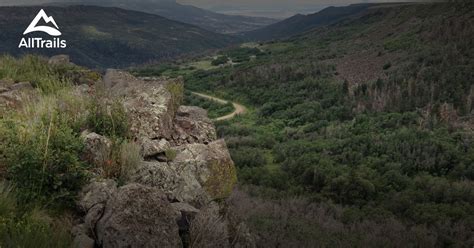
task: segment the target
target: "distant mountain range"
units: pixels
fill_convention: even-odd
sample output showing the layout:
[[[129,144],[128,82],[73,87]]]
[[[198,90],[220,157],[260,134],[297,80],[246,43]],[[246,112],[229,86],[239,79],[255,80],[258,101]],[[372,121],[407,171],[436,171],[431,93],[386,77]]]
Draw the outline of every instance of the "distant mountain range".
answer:
[[[44,8],[47,14],[54,17],[62,33],[61,39],[67,40],[67,49],[34,49],[18,48],[23,32],[42,7],[0,7],[0,52],[14,55],[20,55],[26,53],[37,53],[50,56],[60,53],[69,54],[75,63],[92,67],[122,67],[170,58],[187,53],[196,53],[211,49],[221,48],[237,42],[236,38],[227,35],[214,33],[195,26],[174,21],[155,15],[122,9],[90,6],[70,6],[66,7],[50,7]],[[37,37],[43,35],[40,31],[25,36]],[[46,38],[52,38],[44,34]]]
[[[259,29],[243,33],[242,36],[251,40],[261,40],[261,41],[287,38],[298,34],[312,30],[312,29],[334,23],[343,19],[362,12],[374,4],[355,4],[343,7],[328,7],[314,14],[304,15],[299,14],[287,19]]]
[[[169,19],[195,25],[207,30],[215,32],[228,34],[235,33],[244,32],[257,29],[269,25],[279,20],[269,18],[232,15],[221,14],[199,8],[193,6],[180,4],[173,0],[135,0],[131,1],[127,0],[102,0],[98,1],[94,0],[51,0],[53,5],[89,5],[109,7],[117,7],[159,15]]]

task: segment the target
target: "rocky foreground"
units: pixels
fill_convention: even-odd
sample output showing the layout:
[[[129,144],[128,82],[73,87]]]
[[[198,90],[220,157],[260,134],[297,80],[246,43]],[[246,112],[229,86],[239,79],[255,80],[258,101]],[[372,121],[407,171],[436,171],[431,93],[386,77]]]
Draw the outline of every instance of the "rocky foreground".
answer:
[[[234,220],[226,210],[225,201],[232,191],[237,181],[236,170],[224,140],[218,140],[214,123],[207,117],[207,111],[197,107],[180,105],[184,96],[183,80],[164,78],[143,79],[137,78],[124,71],[109,69],[103,77],[86,70],[76,68],[73,75],[69,75],[73,87],[65,89],[79,99],[99,99],[104,104],[112,120],[111,126],[117,126],[112,117],[113,104],[119,103],[121,111],[125,111],[126,137],[105,136],[105,134],[82,129],[81,137],[85,147],[80,159],[90,165],[88,172],[90,180],[82,189],[77,198],[77,212],[72,230],[74,247],[86,248],[101,247],[255,247],[244,224]],[[0,111],[20,111],[22,107],[38,101],[40,94],[33,83],[12,81],[0,81]],[[130,167],[119,167],[119,176],[110,174],[106,171],[115,164],[111,154],[123,153],[123,147],[117,147],[117,138],[127,140],[137,152],[130,151],[136,158]],[[57,56],[49,59],[50,64],[71,65],[67,56]],[[78,116],[91,115],[90,110],[82,110],[88,113],[77,112]],[[60,110],[62,102],[58,101]]]
[[[143,161],[132,171],[128,172],[127,180],[120,185],[114,180],[96,178],[82,190],[78,204],[84,215],[81,223],[74,227],[75,244],[79,247],[92,247],[96,246],[109,247],[180,247],[187,243],[191,223],[202,214],[215,216],[205,217],[219,219],[220,206],[215,202],[224,199],[230,194],[237,180],[235,167],[223,140],[217,140],[216,130],[205,110],[196,107],[178,106],[182,98],[182,80],[159,79],[146,81],[134,77],[126,72],[115,70],[108,70],[102,83],[109,97],[121,99],[130,119],[132,136],[141,147]],[[87,158],[91,161],[100,160],[100,154],[105,150],[112,149],[110,140],[103,136],[93,133],[84,132],[83,136],[86,144]],[[225,247],[231,245],[225,241],[220,244]]]

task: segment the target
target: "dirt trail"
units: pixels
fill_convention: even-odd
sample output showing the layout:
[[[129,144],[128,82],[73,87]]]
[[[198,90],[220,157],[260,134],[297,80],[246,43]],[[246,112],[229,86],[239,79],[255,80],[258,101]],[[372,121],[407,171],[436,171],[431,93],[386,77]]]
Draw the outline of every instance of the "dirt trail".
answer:
[[[247,108],[244,106],[240,104],[234,102],[230,102],[234,105],[235,111],[227,115],[213,119],[216,121],[228,120],[233,118],[237,115],[243,114],[247,112]],[[192,92],[192,94],[211,100],[215,101],[221,104],[227,104],[229,101],[212,96],[209,95],[196,92]]]

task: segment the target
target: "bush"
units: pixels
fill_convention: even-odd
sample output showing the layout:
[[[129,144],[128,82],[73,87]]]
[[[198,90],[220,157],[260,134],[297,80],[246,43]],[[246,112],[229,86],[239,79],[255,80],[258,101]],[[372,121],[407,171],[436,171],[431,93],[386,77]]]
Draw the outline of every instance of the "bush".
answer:
[[[231,151],[231,156],[237,167],[260,167],[266,165],[266,160],[261,150],[257,149],[259,148],[241,147],[243,148],[233,149]]]
[[[23,203],[39,201],[45,204],[55,204],[72,206],[77,192],[85,181],[87,167],[79,158],[83,150],[83,143],[79,136],[72,130],[67,121],[68,118],[53,110],[51,113],[42,115],[40,120],[34,123],[16,123],[11,120],[2,121],[1,125],[4,132],[4,139],[2,143],[4,151],[5,161],[8,166],[8,177],[18,190],[18,200]]]

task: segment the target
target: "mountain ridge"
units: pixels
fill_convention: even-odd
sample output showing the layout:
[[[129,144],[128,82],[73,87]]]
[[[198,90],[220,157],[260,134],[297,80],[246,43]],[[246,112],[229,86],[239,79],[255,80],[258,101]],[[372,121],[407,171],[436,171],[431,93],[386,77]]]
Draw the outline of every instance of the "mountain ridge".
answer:
[[[352,4],[352,5],[341,7],[330,6],[316,13],[305,15],[301,14],[297,14],[291,17],[281,21],[259,29],[240,34],[247,39],[252,40],[266,40],[283,39],[309,31],[315,28],[331,24],[362,12],[368,8],[378,4]]]
[[[243,32],[260,28],[277,21],[276,19],[261,17],[253,17],[233,15],[228,15],[217,13],[190,5],[177,3],[176,1],[150,1],[150,0],[130,2],[121,0],[113,1],[102,1],[100,2],[88,0],[71,0],[73,1],[47,3],[44,5],[87,5],[107,7],[115,7],[159,15],[172,20],[194,25],[213,32],[228,34]]]
[[[0,45],[2,51],[16,56],[28,53],[35,53],[50,56],[58,54],[69,54],[75,63],[92,67],[125,67],[135,64],[140,64],[149,61],[157,61],[195,52],[225,47],[236,42],[235,38],[230,36],[211,32],[192,25],[174,21],[157,15],[113,7],[104,7],[77,5],[78,6],[56,7],[35,6],[21,7],[0,7],[0,25],[3,31],[0,36],[3,41]],[[61,39],[68,40],[68,47],[64,49],[18,49],[18,44],[23,32],[37,13],[42,8],[57,21],[62,33]],[[36,32],[27,36],[50,38],[44,34]]]

